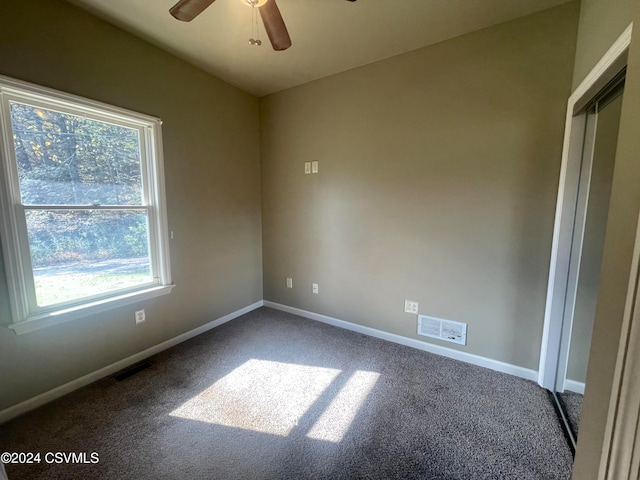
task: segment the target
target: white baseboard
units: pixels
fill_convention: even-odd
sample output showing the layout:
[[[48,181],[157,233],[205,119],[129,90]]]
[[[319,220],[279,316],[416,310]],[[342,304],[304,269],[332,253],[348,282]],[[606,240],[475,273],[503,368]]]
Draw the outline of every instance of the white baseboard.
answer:
[[[130,356],[79,378],[0,411],[0,424],[54,400],[160,352],[201,334],[260,307],[264,306],[294,314],[342,328],[425,351],[534,381],[538,379],[538,372],[503,362],[406,337],[304,310],[268,301],[260,301],[241,309]],[[568,379],[565,385],[566,390],[584,393],[584,385]]]
[[[537,371],[476,355],[452,349],[368,327],[327,316],[280,304],[269,301],[264,301],[264,306],[290,313],[360,333],[425,351],[486,368],[530,380],[537,381],[538,377]]]
[[[83,376],[0,411],[0,424],[63,396],[82,387],[87,385],[158,353],[203,333],[258,308],[264,305],[262,300],[253,304],[233,312],[215,320],[156,345]]]
[[[564,389],[573,392],[578,393],[584,395],[585,388],[585,384],[584,382],[580,382],[573,380],[565,379],[564,385]]]

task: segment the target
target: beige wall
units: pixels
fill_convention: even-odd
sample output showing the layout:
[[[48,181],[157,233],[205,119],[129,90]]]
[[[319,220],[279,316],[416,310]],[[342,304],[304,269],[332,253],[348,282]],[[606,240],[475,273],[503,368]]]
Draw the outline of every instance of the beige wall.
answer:
[[[5,6],[0,17],[0,73],[163,118],[165,166],[169,225],[176,235],[171,244],[171,259],[176,287],[170,295],[138,305],[133,305],[89,318],[19,336],[4,328],[0,328],[0,409],[19,402],[260,300],[262,296],[259,141],[257,99],[59,0],[30,0]],[[0,272],[0,320],[6,324],[9,314],[5,276]],[[147,309],[147,322],[139,326],[134,325],[133,310],[142,306]]]
[[[264,289],[266,299],[401,335],[439,343],[416,335],[416,317],[403,312],[404,299],[420,301],[420,313],[468,323],[468,346],[460,347],[446,342],[441,345],[536,370],[539,356],[566,102],[570,89],[579,5],[572,3],[291,89],[261,99]],[[304,175],[303,162],[319,160],[319,175]],[[285,288],[285,277],[294,277],[294,289]],[[311,294],[311,282],[319,283],[320,295]]]
[[[574,469],[574,479],[581,480],[597,478],[608,412],[617,352],[619,347],[620,333],[629,281],[632,253],[640,209],[640,164],[637,159],[640,148],[640,108],[640,38],[636,32],[633,37],[630,51],[617,150],[599,291],[589,363],[578,445]],[[580,33],[579,38],[592,37],[586,45],[595,52],[605,52],[630,21],[635,19],[635,25],[640,25],[640,5],[635,1],[633,16],[628,10],[626,21],[617,21],[617,15],[599,15],[605,10],[620,2],[601,0],[586,3],[581,14]],[[614,32],[618,30],[618,35],[602,36],[598,32]],[[599,43],[595,46],[593,38],[599,38]],[[594,21],[585,22],[583,17]],[[578,47],[584,51],[588,47]],[[593,12],[584,10],[592,8]]]
[[[577,87],[614,42],[631,22],[633,10],[638,0],[581,0],[580,17],[580,27],[578,31],[573,81],[573,88]]]

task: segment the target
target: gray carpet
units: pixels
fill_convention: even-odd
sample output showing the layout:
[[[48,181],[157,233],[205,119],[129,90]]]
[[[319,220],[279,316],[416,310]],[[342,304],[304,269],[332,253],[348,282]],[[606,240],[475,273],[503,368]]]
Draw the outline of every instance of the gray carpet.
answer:
[[[1,426],[0,451],[47,452],[98,452],[99,464],[61,464],[7,465],[8,479],[363,479],[570,479],[572,457],[547,394],[535,383],[380,340],[266,308],[262,308],[151,358],[152,366],[124,380],[104,379]]]
[[[583,400],[583,395],[575,392],[565,391],[565,392],[558,394],[564,406],[565,413],[569,421],[571,427],[577,438],[578,433]]]

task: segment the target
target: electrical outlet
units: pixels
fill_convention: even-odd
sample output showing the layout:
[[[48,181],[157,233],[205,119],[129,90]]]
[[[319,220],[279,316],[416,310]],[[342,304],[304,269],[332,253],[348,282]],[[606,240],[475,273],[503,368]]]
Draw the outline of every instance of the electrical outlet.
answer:
[[[405,300],[404,312],[408,313],[417,315],[419,312],[419,302],[409,300]]]
[[[136,324],[138,324],[144,322],[145,322],[146,318],[144,309],[136,311],[135,312],[135,320]]]
[[[293,288],[293,283],[292,278],[288,277],[286,279],[286,287],[289,288]]]
[[[319,292],[319,287],[317,283],[313,283],[312,286],[312,293],[314,294],[318,294]]]

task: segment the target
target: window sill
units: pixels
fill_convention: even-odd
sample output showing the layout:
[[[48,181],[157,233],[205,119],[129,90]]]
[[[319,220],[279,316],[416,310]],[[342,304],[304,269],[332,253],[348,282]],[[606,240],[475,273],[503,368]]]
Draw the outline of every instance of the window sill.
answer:
[[[17,335],[20,335],[88,316],[123,306],[169,294],[176,285],[172,285],[158,286],[105,299],[59,310],[31,316],[24,321],[8,325]]]

